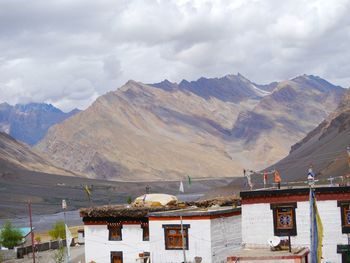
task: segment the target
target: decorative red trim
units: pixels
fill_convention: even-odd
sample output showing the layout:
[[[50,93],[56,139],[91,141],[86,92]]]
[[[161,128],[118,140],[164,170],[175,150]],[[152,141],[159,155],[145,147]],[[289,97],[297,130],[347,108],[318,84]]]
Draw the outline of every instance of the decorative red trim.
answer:
[[[83,222],[84,224],[85,225],[106,225],[106,227],[108,223],[104,221],[87,221]]]
[[[229,217],[239,215],[241,215],[241,211],[236,211],[234,212],[222,214],[212,215],[191,216],[182,216],[184,220],[204,220],[220,218],[225,217]],[[150,216],[149,219],[149,221],[159,221],[176,220],[180,220],[180,217],[178,216],[172,216],[162,217]]]
[[[84,225],[108,225],[108,222],[106,221],[86,221],[85,220]],[[121,221],[121,225],[141,225],[141,222],[125,222]]]
[[[285,196],[281,195],[283,196],[279,196],[257,197],[246,197],[242,199],[241,203],[244,204],[249,204],[266,203],[270,203],[291,202],[297,202],[308,201],[309,199],[309,195],[287,195]],[[316,196],[317,201],[335,200],[341,201],[350,199],[350,193],[318,193]]]

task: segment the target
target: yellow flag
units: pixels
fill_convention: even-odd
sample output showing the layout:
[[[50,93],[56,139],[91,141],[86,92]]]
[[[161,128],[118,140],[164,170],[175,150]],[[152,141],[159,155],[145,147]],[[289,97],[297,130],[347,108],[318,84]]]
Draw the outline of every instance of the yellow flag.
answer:
[[[88,185],[86,185],[85,188],[85,190],[89,198],[90,198],[91,194],[91,193],[90,189]]]

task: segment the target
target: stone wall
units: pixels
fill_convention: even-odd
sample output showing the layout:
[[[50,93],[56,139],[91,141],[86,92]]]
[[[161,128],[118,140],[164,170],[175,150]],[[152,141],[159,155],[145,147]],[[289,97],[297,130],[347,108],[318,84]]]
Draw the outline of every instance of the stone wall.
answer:
[[[7,260],[14,259],[15,259],[17,254],[16,255],[16,250],[14,249],[10,250],[0,250],[0,262]]]

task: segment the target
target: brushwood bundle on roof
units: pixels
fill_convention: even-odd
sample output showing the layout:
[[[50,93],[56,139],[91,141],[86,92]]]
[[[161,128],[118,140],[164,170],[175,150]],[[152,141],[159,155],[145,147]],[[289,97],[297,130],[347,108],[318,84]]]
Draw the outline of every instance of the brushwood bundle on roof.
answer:
[[[215,206],[236,206],[240,205],[240,201],[237,197],[233,196],[226,197],[220,197],[213,199],[181,203],[170,203],[169,205],[161,206],[148,206],[150,205],[141,206],[139,202],[135,206],[131,205],[108,205],[96,207],[84,208],[80,209],[80,216],[93,218],[94,217],[125,217],[136,218],[147,217],[148,213],[174,210],[186,208],[190,206],[203,208]]]
[[[83,217],[127,217],[138,218],[145,217],[150,212],[157,212],[173,210],[179,209],[177,205],[171,206],[164,206],[150,207],[144,206],[146,207],[139,207],[141,206],[136,207],[121,205],[107,205],[105,206],[93,207],[80,209],[80,216]]]
[[[197,201],[191,202],[187,202],[187,205],[190,206],[196,206],[202,208],[210,207],[215,206],[240,206],[240,199],[235,196],[226,196],[224,197],[219,197],[211,199]]]

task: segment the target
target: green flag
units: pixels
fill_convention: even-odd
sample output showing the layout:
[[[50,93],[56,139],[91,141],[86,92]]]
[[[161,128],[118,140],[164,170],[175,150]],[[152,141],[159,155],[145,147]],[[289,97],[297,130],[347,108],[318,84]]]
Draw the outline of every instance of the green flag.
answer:
[[[188,184],[191,185],[192,184],[192,180],[190,176],[188,176]]]

